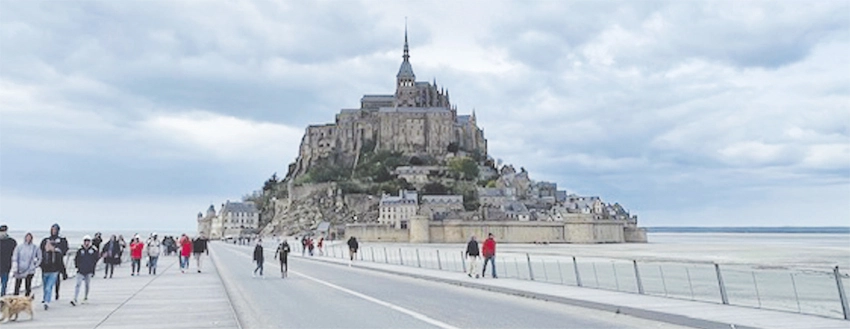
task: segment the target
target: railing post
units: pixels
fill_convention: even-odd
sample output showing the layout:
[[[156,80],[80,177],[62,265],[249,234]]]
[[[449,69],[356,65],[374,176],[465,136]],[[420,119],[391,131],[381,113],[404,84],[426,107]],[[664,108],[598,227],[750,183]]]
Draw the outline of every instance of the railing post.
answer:
[[[564,284],[563,275],[561,265],[559,259],[556,259],[556,263],[558,268],[560,280],[561,285],[562,284]]]
[[[388,261],[388,255],[386,247],[383,248],[385,259],[385,264],[386,264],[390,263]]]
[[[372,262],[375,262],[374,248],[370,247],[370,250]]]
[[[545,259],[541,259],[541,264],[543,268],[544,280],[546,282],[548,282],[548,273],[545,263]]]
[[[833,271],[837,286],[841,303],[843,314],[845,320],[850,320],[850,307],[848,307],[848,302],[847,297],[844,290],[843,283],[841,279],[841,275],[839,270],[839,266],[835,266],[834,271]]]
[[[401,248],[397,249],[399,250],[399,253],[400,265],[404,266],[402,265],[404,265],[403,258],[402,250]]]
[[[685,270],[688,280],[689,287],[692,298],[693,301],[695,298],[691,277],[689,273],[689,271],[687,267],[685,267]]]
[[[439,249],[437,250],[436,251],[438,265],[438,269],[441,270],[442,270],[442,266],[440,258],[440,254]]]
[[[762,306],[760,298],[760,294],[758,286],[756,277],[754,271],[751,272],[751,273],[753,280],[754,285],[758,303],[760,309]]]
[[[517,279],[521,279],[520,273],[519,270],[518,262],[516,258],[513,258],[513,263],[514,263],[517,276]]]
[[[597,269],[595,263],[596,262],[592,262],[592,264],[594,275],[596,287],[598,288],[600,287],[598,278],[598,274]]]
[[[798,309],[798,313],[802,313],[801,311],[801,307],[800,303],[797,289],[794,277],[794,273],[789,273],[790,278],[792,283],[792,287],[795,295],[795,298]]]
[[[582,287],[582,283],[579,269],[577,263],[577,262],[575,257],[572,257],[574,268],[575,273],[576,283],[578,287]]]
[[[468,272],[467,268],[464,255],[464,251],[460,251],[461,256],[461,260],[463,269],[463,272],[468,273],[469,271]]]
[[[721,271],[719,265],[720,264],[714,263],[715,271],[716,269],[716,274],[720,291],[722,302],[722,303],[727,305],[729,304],[726,290],[725,285],[723,281]]]
[[[618,274],[616,270],[616,265],[612,260],[612,265],[613,273],[615,278],[615,282],[616,290],[619,291],[620,291],[620,287],[618,278]]]
[[[526,254],[527,258],[527,262],[529,271],[529,274],[530,280],[534,281],[534,278],[533,271],[530,259],[530,256],[527,252]]]
[[[421,261],[418,247],[416,250],[417,267],[421,268]]]
[[[636,260],[633,260],[636,282],[639,294],[645,294],[638,266]]]

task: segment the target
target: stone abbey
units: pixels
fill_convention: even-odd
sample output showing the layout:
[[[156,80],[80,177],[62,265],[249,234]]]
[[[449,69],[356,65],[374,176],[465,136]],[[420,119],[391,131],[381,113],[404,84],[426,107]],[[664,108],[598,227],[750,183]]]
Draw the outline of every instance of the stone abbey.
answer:
[[[200,229],[223,227],[222,237],[255,229],[267,234],[330,233],[329,226],[335,225],[337,235],[354,236],[363,241],[430,243],[463,243],[471,236],[497,235],[502,242],[601,243],[646,242],[646,231],[637,226],[637,218],[620,205],[603,202],[599,197],[568,194],[554,183],[531,180],[527,171],[492,161],[483,131],[477,124],[475,112],[458,116],[457,106],[452,104],[447,90],[432,82],[417,81],[411,64],[407,33],[405,29],[402,61],[397,73],[394,94],[363,95],[358,109],[341,109],[333,123],[308,126],[301,141],[297,158],[289,166],[286,178],[279,182],[275,176],[265,183],[261,194],[257,194],[259,217],[267,216],[268,221],[231,217],[217,226],[211,224]],[[199,214],[199,225],[206,222]],[[256,222],[261,226],[247,226]]]
[[[432,82],[417,81],[410,60],[406,30],[403,51],[403,60],[396,76],[396,89],[394,94],[378,95],[363,95],[358,109],[342,109],[336,116],[335,123],[308,126],[307,130],[301,141],[298,159],[291,171],[297,175],[303,173],[320,159],[329,159],[346,164],[356,163],[356,157],[364,147],[379,150],[397,151],[407,155],[425,155],[437,157],[445,155],[450,144],[456,145],[459,150],[478,154],[486,158],[487,154],[487,143],[483,131],[477,125],[474,110],[471,115],[458,115],[456,106],[451,104],[448,90],[437,86],[436,79]]]

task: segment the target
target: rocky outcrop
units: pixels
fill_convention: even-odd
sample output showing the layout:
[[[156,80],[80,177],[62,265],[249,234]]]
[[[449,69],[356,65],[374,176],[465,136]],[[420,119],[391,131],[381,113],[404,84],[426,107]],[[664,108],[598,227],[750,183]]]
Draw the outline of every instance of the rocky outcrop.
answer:
[[[273,205],[273,211],[272,220],[263,228],[262,235],[293,235],[314,229],[320,222],[325,221],[331,222],[333,227],[343,227],[348,223],[364,223],[377,222],[379,198],[364,194],[350,194],[344,195],[335,183],[322,183],[318,184],[307,184],[292,187],[287,198],[272,201]]]

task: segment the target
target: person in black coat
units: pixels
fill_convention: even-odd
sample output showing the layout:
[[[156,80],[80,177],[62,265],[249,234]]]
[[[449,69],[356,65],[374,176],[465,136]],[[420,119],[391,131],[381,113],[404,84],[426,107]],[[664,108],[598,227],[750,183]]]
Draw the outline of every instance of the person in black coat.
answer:
[[[262,239],[258,239],[254,250],[253,259],[257,264],[257,266],[253,272],[253,275],[256,276],[258,271],[260,276],[263,277],[263,270],[264,256],[263,252]]]
[[[78,298],[81,284],[84,280],[85,284],[84,303],[87,302],[90,288],[90,281],[95,272],[96,265],[100,257],[98,249],[93,246],[90,236],[86,235],[83,239],[83,245],[78,249],[74,259],[74,262],[77,269],[75,292],[74,298],[71,302],[71,305],[76,306],[78,302]]]
[[[100,232],[96,232],[94,237],[92,240],[92,246],[93,246],[98,250],[100,250],[103,241],[102,236]]]
[[[53,242],[48,242],[44,244],[42,261],[41,265],[42,271],[43,299],[44,309],[48,310],[54,287],[58,281],[59,272],[64,268],[63,261],[63,255],[61,251],[55,247]]]
[[[480,276],[477,272],[477,266],[480,256],[480,251],[478,243],[475,236],[471,236],[470,240],[467,245],[467,249],[465,255],[467,256],[468,266],[468,276],[477,278]]]
[[[287,241],[283,240],[276,250],[275,257],[279,259],[281,267],[281,273],[282,279],[286,277],[288,270],[288,255],[291,250],[289,245]]]
[[[59,224],[52,224],[50,231],[50,236],[43,239],[40,245],[42,252],[45,252],[47,242],[52,243],[55,250],[57,252],[62,256],[59,260],[60,269],[58,272],[62,280],[67,279],[67,273],[64,261],[64,257],[70,249],[66,238],[60,235],[60,228]],[[59,294],[61,281],[57,278],[55,285],[55,299],[59,300]]]
[[[13,253],[17,246],[16,240],[10,237],[7,233],[8,229],[7,225],[0,225],[0,296],[6,295],[7,286],[12,266]]]
[[[359,244],[355,237],[351,236],[347,242],[347,243],[349,247],[350,255],[350,259],[349,266],[351,266],[351,263],[355,260],[356,256],[356,254],[359,248]]]
[[[112,235],[110,239],[103,247],[101,251],[101,257],[103,257],[105,266],[104,278],[111,278],[114,272],[114,266],[120,263],[121,252],[121,248],[120,243],[115,235]]]

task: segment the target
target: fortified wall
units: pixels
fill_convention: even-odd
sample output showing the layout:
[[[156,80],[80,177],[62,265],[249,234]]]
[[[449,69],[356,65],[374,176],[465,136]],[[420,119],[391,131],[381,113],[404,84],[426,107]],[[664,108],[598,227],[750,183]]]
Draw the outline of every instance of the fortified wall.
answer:
[[[381,224],[346,224],[346,237],[355,236],[359,241],[370,242],[435,243],[466,243],[472,235],[481,238],[485,237],[492,232],[501,243],[579,243],[584,244],[607,243],[647,243],[645,228],[638,228],[634,222],[625,222],[618,220],[573,220],[561,222],[482,221],[431,221],[426,217],[418,216],[411,220],[408,229],[397,229]]]

